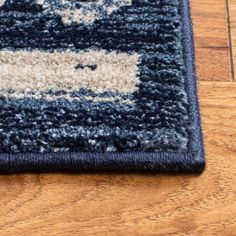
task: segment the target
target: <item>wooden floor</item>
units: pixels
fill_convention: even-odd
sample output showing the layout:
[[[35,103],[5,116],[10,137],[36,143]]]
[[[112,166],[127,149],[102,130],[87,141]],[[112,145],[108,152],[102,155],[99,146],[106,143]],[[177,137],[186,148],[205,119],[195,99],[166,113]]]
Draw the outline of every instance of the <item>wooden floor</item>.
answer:
[[[191,0],[193,20],[194,24],[199,90],[207,160],[207,168],[201,176],[183,175],[170,176],[166,175],[116,174],[82,174],[78,175],[48,174],[35,175],[35,174],[0,176],[0,236],[20,235],[24,236],[33,235],[136,235],[220,235],[236,235],[236,81],[235,76],[236,66],[236,0]]]

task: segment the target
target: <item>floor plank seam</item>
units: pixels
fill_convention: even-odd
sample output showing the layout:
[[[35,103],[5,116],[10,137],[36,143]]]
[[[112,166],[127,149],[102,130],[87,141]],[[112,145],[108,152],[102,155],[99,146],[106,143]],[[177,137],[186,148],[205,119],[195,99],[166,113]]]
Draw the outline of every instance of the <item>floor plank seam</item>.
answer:
[[[227,18],[228,34],[228,40],[230,51],[229,49],[230,56],[229,61],[230,59],[231,75],[231,79],[230,77],[231,82],[234,82],[235,80],[234,62],[232,47],[232,40],[231,23],[229,7],[229,0],[226,0],[226,10]]]

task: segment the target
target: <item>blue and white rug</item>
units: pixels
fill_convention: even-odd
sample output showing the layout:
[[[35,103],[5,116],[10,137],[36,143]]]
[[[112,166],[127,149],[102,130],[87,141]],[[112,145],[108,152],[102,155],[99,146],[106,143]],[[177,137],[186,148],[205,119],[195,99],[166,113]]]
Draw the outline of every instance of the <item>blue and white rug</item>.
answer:
[[[0,0],[0,170],[9,172],[28,171],[51,171],[55,170],[78,171],[86,170],[105,171],[140,171],[199,172],[203,170],[204,159],[197,98],[194,63],[194,52],[188,0]]]

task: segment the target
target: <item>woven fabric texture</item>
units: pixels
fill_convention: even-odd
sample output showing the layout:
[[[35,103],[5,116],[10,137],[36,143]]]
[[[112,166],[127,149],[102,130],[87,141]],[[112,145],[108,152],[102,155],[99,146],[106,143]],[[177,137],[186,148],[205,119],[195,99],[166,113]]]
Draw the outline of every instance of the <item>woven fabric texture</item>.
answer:
[[[26,171],[42,171],[65,170],[70,171],[93,170],[123,171],[130,170],[138,171],[201,172],[204,166],[204,158],[197,97],[191,22],[187,0],[25,0],[1,0],[0,5],[0,170],[9,172]]]

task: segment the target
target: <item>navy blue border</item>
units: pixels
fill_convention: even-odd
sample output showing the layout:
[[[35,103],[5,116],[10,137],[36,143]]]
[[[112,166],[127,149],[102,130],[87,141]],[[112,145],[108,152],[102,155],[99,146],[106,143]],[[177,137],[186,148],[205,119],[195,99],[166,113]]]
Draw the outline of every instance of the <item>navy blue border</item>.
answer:
[[[192,26],[190,13],[189,0],[181,0],[181,9],[183,24],[183,46],[187,71],[186,88],[190,104],[189,109],[190,124],[192,128],[190,134],[188,147],[189,151],[185,153],[163,152],[151,153],[147,152],[93,153],[80,152],[76,153],[49,153],[43,154],[39,153],[17,154],[0,154],[0,172],[12,173],[13,172],[40,172],[63,171],[73,171],[77,172],[84,171],[116,171],[120,172],[127,171],[150,171],[176,173],[200,173],[204,170],[205,163],[203,143],[197,93],[195,66],[194,46]]]

